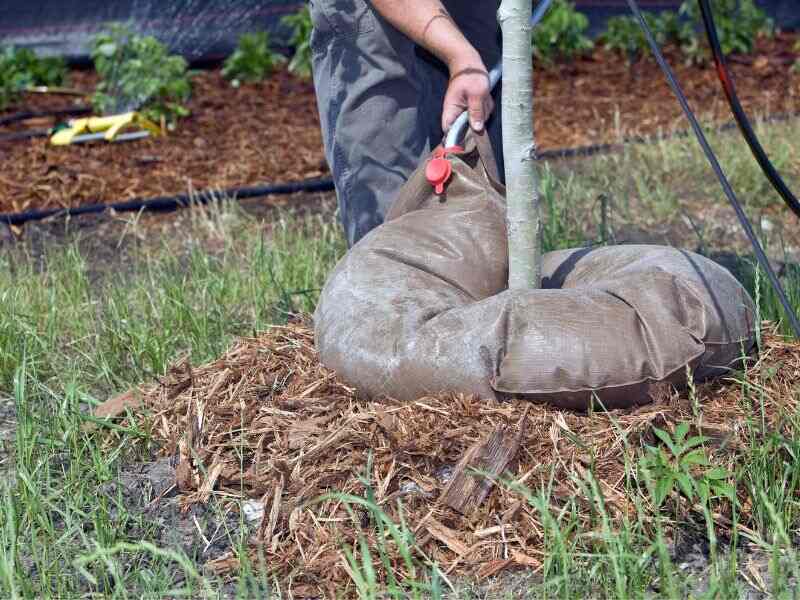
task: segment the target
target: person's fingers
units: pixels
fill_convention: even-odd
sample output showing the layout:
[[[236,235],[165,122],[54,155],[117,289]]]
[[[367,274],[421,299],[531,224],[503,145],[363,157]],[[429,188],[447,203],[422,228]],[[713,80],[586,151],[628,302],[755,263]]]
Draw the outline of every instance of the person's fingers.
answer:
[[[449,131],[450,128],[458,117],[463,112],[463,108],[453,102],[449,102],[446,100],[443,108],[442,119],[442,129],[445,133]]]
[[[485,100],[484,105],[485,116],[486,120],[490,120],[489,119],[493,113],[495,108],[495,104],[494,100],[491,95],[488,95]]]
[[[485,122],[489,120],[492,114],[494,106],[493,99],[489,96],[483,99],[483,111]]]
[[[470,125],[474,131],[479,132],[483,130],[486,117],[485,112],[484,101],[485,97],[478,95],[473,95],[468,98],[468,108]]]

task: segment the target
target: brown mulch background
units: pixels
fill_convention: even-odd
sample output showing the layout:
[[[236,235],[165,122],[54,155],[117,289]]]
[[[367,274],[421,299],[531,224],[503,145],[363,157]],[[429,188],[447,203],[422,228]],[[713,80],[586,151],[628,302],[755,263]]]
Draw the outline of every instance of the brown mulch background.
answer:
[[[188,105],[193,115],[182,121],[177,131],[164,138],[121,144],[100,144],[58,148],[50,147],[45,139],[20,142],[0,142],[0,212],[72,206],[88,203],[185,192],[189,189],[222,188],[295,180],[327,174],[313,86],[281,71],[262,84],[233,89],[216,70],[201,73],[195,80],[195,93]],[[536,71],[536,102],[537,141],[542,149],[548,149],[618,141],[620,137],[651,134],[685,127],[681,112],[654,61],[648,58],[629,68],[623,57],[598,49],[591,55],[553,69]],[[792,50],[798,35],[783,33],[772,39],[760,39],[753,55],[730,58],[733,75],[745,108],[754,115],[800,112],[800,74],[790,71],[798,54]],[[703,116],[723,123],[731,118],[713,68],[685,66],[675,49],[667,53],[695,109]],[[0,113],[0,118],[16,110],[58,108],[77,102],[72,98],[30,95],[19,105]],[[72,86],[91,91],[96,80],[93,73],[77,71],[72,74]],[[53,125],[46,119],[0,129],[0,134]]]
[[[613,526],[626,516],[637,520],[635,500],[626,488],[626,462],[644,444],[657,444],[652,427],[672,430],[677,422],[691,423],[692,433],[710,437],[706,445],[715,466],[731,467],[749,443],[750,419],[762,413],[767,430],[780,431],[786,424],[781,415],[798,410],[796,390],[800,382],[800,347],[765,331],[765,344],[759,361],[748,368],[748,380],[758,383],[760,392],[747,397],[738,382],[722,380],[698,386],[694,402],[689,393],[663,389],[650,405],[631,411],[585,415],[520,401],[502,403],[454,395],[433,396],[409,403],[364,400],[319,363],[311,331],[301,323],[272,328],[255,338],[241,339],[220,359],[198,367],[180,361],[161,382],[124,396],[123,403],[139,407],[135,419],[144,423],[162,445],[164,455],[177,457],[176,484],[185,507],[214,500],[236,506],[239,499],[252,498],[264,511],[251,542],[255,558],[259,549],[279,580],[290,583],[294,597],[347,595],[349,580],[342,553],[344,542],[352,547],[363,533],[374,546],[376,527],[357,505],[351,515],[337,498],[316,502],[320,495],[334,491],[363,497],[366,490],[361,478],[371,454],[374,469],[368,474],[377,504],[399,523],[397,500],[402,502],[404,520],[415,535],[417,556],[436,562],[446,574],[484,578],[510,568],[540,569],[545,549],[543,520],[521,494],[497,485],[479,508],[463,515],[441,502],[453,466],[472,445],[501,430],[521,443],[507,473],[514,483],[536,490],[552,479],[554,488],[547,502],[556,510],[574,501],[583,531],[592,531],[597,509],[582,487],[591,473],[602,495]],[[206,568],[221,574],[237,568],[239,559],[231,554],[206,564]],[[748,536],[750,501],[740,489],[739,533]],[[731,524],[729,508],[721,504],[714,515],[721,536]],[[398,575],[405,569],[391,540],[386,546]],[[119,413],[121,406],[111,407],[97,416]]]

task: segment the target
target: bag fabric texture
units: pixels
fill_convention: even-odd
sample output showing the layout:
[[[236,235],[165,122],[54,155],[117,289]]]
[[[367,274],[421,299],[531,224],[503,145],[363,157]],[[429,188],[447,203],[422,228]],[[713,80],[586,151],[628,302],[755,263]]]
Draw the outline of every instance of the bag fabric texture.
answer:
[[[412,400],[441,392],[461,392],[487,398],[519,396],[569,409],[586,410],[595,401],[607,409],[625,408],[652,402],[656,386],[668,383],[678,387],[685,384],[690,371],[697,381],[722,374],[754,348],[756,322],[753,302],[741,284],[724,268],[699,255],[669,247],[636,245],[573,249],[548,253],[543,258],[543,289],[509,291],[504,190],[497,182],[496,169],[485,137],[472,136],[464,152],[448,156],[454,171],[443,196],[437,196],[426,178],[424,164],[411,176],[388,213],[386,222],[367,235],[341,259],[326,283],[315,315],[315,335],[322,362],[367,396]]]

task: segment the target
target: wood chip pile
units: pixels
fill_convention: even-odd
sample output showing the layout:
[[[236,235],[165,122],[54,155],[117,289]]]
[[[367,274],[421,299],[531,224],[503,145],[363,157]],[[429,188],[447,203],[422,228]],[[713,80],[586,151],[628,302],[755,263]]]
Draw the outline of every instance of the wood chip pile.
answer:
[[[496,474],[536,490],[553,476],[552,507],[557,508],[575,499],[586,528],[592,511],[577,483],[591,472],[597,480],[613,519],[635,514],[630,488],[626,488],[626,458],[646,444],[657,443],[651,428],[674,429],[676,422],[692,422],[692,432],[708,435],[716,464],[731,465],[746,439],[748,418],[760,413],[763,400],[766,422],[779,428],[780,415],[795,408],[800,372],[800,348],[767,333],[760,361],[749,366],[748,379],[758,381],[764,393],[745,398],[741,384],[731,381],[699,386],[694,397],[665,388],[653,404],[632,412],[588,415],[559,411],[517,399],[503,403],[447,394],[402,404],[390,400],[366,401],[320,364],[313,345],[313,334],[303,323],[270,329],[255,339],[241,339],[221,359],[195,368],[182,361],[157,385],[141,390],[146,411],[135,418],[146,419],[167,454],[180,456],[176,482],[186,506],[211,500],[236,502],[243,497],[261,502],[264,514],[253,540],[279,578],[290,578],[299,592],[344,590],[349,580],[342,552],[343,544],[356,545],[361,532],[374,542],[377,529],[357,506],[351,514],[340,499],[314,500],[331,491],[365,497],[367,479],[379,505],[399,523],[398,501],[407,526],[413,531],[419,556],[435,561],[445,573],[485,577],[511,567],[540,568],[544,552],[541,517],[521,495],[500,482],[475,476],[473,469]],[[233,555],[207,566],[219,572],[238,566]],[[391,558],[400,574],[405,568],[399,555]],[[372,471],[364,473],[371,456]]]

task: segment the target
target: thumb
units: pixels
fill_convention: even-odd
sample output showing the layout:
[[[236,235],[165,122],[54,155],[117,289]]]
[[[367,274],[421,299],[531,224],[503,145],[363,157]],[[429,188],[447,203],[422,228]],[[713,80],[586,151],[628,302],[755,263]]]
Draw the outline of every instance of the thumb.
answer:
[[[471,128],[476,132],[480,132],[484,129],[485,114],[483,98],[477,95],[469,97],[468,102],[469,119]]]

